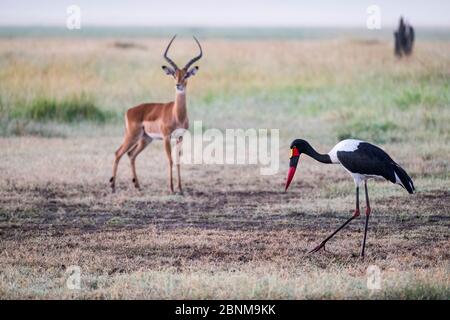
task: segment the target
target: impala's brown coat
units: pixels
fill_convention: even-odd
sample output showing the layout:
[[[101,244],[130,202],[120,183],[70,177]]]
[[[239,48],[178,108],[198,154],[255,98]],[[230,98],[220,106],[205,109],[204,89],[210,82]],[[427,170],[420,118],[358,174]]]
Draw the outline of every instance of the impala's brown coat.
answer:
[[[189,70],[189,67],[192,63],[201,58],[202,54],[200,45],[196,39],[200,49],[200,55],[190,61],[183,69],[179,69],[174,62],[167,57],[167,52],[175,36],[169,44],[165,52],[164,56],[173,69],[164,66],[163,69],[168,75],[172,75],[175,81],[176,93],[175,100],[167,103],[144,103],[129,109],[126,113],[125,118],[126,130],[124,140],[122,144],[115,153],[115,157],[112,176],[110,180],[112,190],[114,193],[118,165],[122,156],[127,152],[130,159],[133,178],[133,182],[136,188],[140,188],[137,176],[135,162],[136,158],[145,148],[150,143],[155,139],[162,139],[164,143],[164,147],[168,161],[169,179],[169,187],[171,192],[174,192],[172,170],[173,166],[172,153],[170,141],[175,130],[179,129],[183,129],[187,130],[189,126],[186,103],[186,94],[187,78],[195,73],[198,69],[198,67]],[[182,135],[176,137],[176,159],[180,159],[181,151]],[[176,164],[177,170],[177,183],[179,191],[182,192],[180,168],[180,164],[178,160]]]

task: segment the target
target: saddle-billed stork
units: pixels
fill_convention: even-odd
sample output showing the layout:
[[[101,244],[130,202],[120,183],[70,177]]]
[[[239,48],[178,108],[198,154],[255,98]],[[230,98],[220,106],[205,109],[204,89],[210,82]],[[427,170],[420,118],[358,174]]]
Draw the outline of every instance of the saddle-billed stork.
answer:
[[[387,153],[377,146],[361,140],[349,139],[344,140],[335,145],[328,154],[319,154],[307,141],[300,139],[296,139],[291,144],[290,166],[285,187],[286,192],[294,176],[298,164],[299,158],[302,153],[307,155],[320,162],[328,164],[341,164],[353,177],[356,188],[356,208],[351,218],[350,218],[309,253],[316,252],[325,247],[326,242],[342,229],[355,218],[360,215],[359,202],[359,186],[364,183],[366,203],[366,217],[364,235],[361,250],[361,256],[364,257],[365,246],[369,219],[371,210],[369,200],[367,184],[367,179],[380,177],[403,187],[411,194],[415,191],[413,182],[404,169],[399,166]]]

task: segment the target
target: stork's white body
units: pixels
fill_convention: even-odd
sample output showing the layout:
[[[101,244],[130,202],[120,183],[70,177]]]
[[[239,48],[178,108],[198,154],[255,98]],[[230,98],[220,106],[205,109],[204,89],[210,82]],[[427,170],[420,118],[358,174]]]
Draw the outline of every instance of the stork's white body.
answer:
[[[289,187],[297,167],[300,155],[303,153],[322,163],[329,164],[339,164],[347,170],[353,177],[356,187],[356,207],[352,216],[344,223],[310,252],[316,252],[325,247],[325,243],[355,218],[360,216],[359,191],[361,183],[363,184],[365,193],[366,203],[366,218],[363,242],[361,248],[361,256],[364,257],[365,248],[369,217],[371,211],[367,184],[367,180],[371,178],[383,178],[393,183],[399,184],[407,190],[410,194],[414,193],[414,185],[412,180],[403,168],[402,168],[382,149],[374,145],[364,141],[355,139],[347,139],[342,141],[337,144],[326,154],[319,153],[306,141],[302,139],[295,139],[291,144],[291,155],[289,164],[290,166],[286,182],[285,191]]]
[[[352,152],[356,150],[357,150],[358,146],[361,142],[364,142],[362,140],[350,139],[345,139],[347,140],[343,140],[338,143],[332,148],[328,154],[329,155],[332,162],[333,163],[340,164],[340,162],[337,156],[337,152],[339,151],[343,151]]]
[[[362,140],[352,139],[345,139],[336,144],[330,151],[328,154],[332,162],[336,164],[341,164],[344,168],[347,171],[351,174],[354,180],[356,186],[360,186],[364,182],[371,178],[385,179],[386,178],[380,175],[369,174],[365,174],[353,172],[345,167],[340,161],[338,156],[338,152],[353,152],[357,151],[361,143],[368,143]],[[394,172],[395,178],[395,183],[400,185],[406,188],[399,177],[396,172]]]
[[[347,139],[341,141],[332,148],[328,154],[333,164],[341,164],[337,156],[337,152],[340,151],[352,152],[358,149],[358,145],[365,141],[354,139]],[[370,178],[381,178],[383,177],[372,175],[368,175],[357,173],[352,172],[343,166],[342,166],[346,171],[350,173],[354,180],[355,186],[360,186],[363,182],[368,180]]]

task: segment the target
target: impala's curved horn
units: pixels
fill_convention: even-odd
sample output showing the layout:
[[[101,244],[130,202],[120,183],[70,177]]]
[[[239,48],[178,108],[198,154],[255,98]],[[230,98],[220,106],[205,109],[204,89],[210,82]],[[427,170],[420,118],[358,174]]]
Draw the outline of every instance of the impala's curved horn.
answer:
[[[170,59],[167,55],[169,49],[172,43],[176,37],[178,35],[174,35],[172,39],[170,41],[164,53],[164,57],[167,62],[173,67],[175,71],[179,69],[178,67],[173,60]]]
[[[199,42],[195,36],[193,36],[193,37],[197,44],[200,50],[200,54],[192,59],[185,65],[184,70],[188,70],[189,67],[194,63],[199,60],[202,56],[202,50],[201,46]]]

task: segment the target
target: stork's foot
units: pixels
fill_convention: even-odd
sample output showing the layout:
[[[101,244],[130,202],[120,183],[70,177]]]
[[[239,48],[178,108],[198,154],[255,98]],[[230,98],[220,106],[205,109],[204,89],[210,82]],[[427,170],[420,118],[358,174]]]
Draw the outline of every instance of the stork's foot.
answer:
[[[307,253],[309,253],[309,254],[317,252],[321,249],[323,248],[325,252],[326,251],[325,248],[326,241],[324,241],[321,243],[313,249]]]

